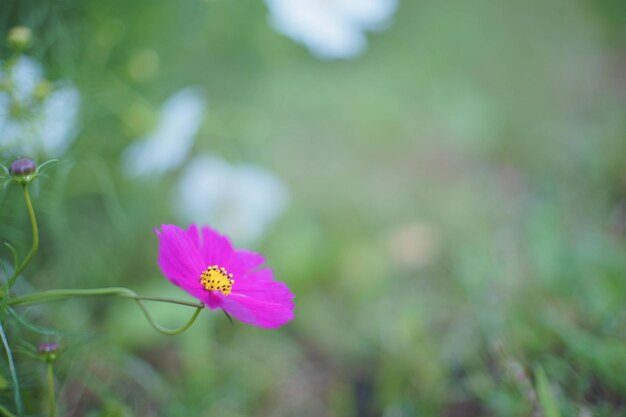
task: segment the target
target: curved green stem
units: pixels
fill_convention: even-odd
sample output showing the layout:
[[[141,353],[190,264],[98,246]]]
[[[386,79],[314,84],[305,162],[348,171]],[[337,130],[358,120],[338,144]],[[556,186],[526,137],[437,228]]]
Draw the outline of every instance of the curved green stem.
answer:
[[[142,310],[146,318],[152,327],[159,332],[166,335],[176,335],[181,333],[188,329],[193,324],[200,313],[205,306],[197,307],[194,313],[190,319],[182,326],[178,328],[174,329],[165,328],[154,321],[141,299],[136,299],[139,306]]]
[[[87,289],[71,289],[49,290],[12,298],[6,301],[8,305],[22,305],[49,302],[63,299],[79,297],[112,296],[134,299],[139,305],[150,325],[159,332],[168,335],[175,335],[183,332],[189,328],[195,321],[204,306],[203,304],[161,297],[149,297],[141,296],[129,289],[122,287],[108,287],[110,288]],[[193,307],[197,308],[190,320],[181,327],[176,329],[168,329],[156,323],[145,306],[142,300],[164,302]]]
[[[49,413],[50,417],[55,417],[57,409],[56,404],[54,384],[53,366],[52,362],[48,362],[47,366],[48,382],[49,405],[50,411]]]
[[[37,222],[33,206],[28,192],[28,188],[27,184],[21,184],[31,223],[33,237],[32,238],[32,244],[31,249],[21,264],[14,272],[8,282],[9,288],[12,288],[20,274],[22,273],[30,262],[37,251],[39,243],[39,234]]]
[[[23,407],[20,393],[19,384],[11,350],[3,328],[0,322],[0,336],[3,345],[5,349],[10,372],[13,383],[14,389],[14,397],[18,414],[21,415],[23,412]]]

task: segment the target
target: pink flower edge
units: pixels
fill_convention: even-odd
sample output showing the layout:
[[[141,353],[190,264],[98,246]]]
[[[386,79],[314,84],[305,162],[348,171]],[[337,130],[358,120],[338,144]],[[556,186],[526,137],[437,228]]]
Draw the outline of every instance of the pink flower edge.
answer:
[[[199,228],[195,225],[189,226],[186,230],[175,225],[165,224],[159,229],[155,229],[159,242],[158,264],[162,272],[171,282],[202,302],[212,310],[220,308],[239,321],[264,328],[278,328],[294,318],[294,296],[285,283],[274,280],[272,269],[257,269],[264,263],[264,259],[260,254],[242,249],[234,249],[229,239],[208,226]],[[226,295],[218,290],[206,290],[200,279],[202,274],[209,266],[217,265],[233,275],[234,282],[230,294]]]

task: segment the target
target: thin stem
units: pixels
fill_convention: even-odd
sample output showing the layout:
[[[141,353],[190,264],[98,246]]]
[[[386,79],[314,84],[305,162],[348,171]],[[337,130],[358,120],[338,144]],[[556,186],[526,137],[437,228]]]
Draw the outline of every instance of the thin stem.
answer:
[[[50,414],[49,412],[50,417],[55,417],[57,409],[56,404],[54,384],[53,366],[52,362],[48,362],[47,366],[48,372],[48,388],[49,400]]]
[[[115,296],[140,300],[164,302],[199,308],[203,308],[203,304],[162,297],[156,297],[140,296],[130,289],[122,287],[104,287],[106,288],[88,289],[59,289],[43,291],[16,297],[7,300],[7,305],[23,305],[50,302],[69,298],[82,297]]]
[[[7,306],[6,309],[9,313],[12,316],[21,324],[31,331],[43,334],[52,336],[53,335],[58,335],[60,332],[56,330],[46,328],[39,326],[34,325],[30,323],[15,312],[12,308]]]
[[[176,335],[181,333],[188,329],[193,324],[200,313],[205,306],[197,307],[194,313],[190,319],[182,326],[178,328],[174,329],[170,329],[162,326],[155,322],[149,313],[143,302],[139,299],[135,299],[142,310],[146,318],[152,327],[159,332],[166,335]]]
[[[31,200],[28,192],[28,188],[27,184],[22,184],[23,192],[28,211],[31,224],[33,237],[32,238],[32,244],[31,249],[24,260],[20,265],[14,272],[12,276],[8,282],[10,288],[12,288],[20,274],[23,272],[37,251],[39,243],[39,235],[37,222],[35,214]]]
[[[15,367],[11,350],[3,328],[0,322],[0,337],[4,346],[6,353],[10,372],[13,383],[14,389],[14,395],[16,407],[18,415],[23,414],[23,407],[20,393],[19,384]]]
[[[11,412],[5,407],[0,404],[0,413],[4,414],[7,417],[17,417],[16,415]]]
[[[26,295],[12,298],[6,301],[8,305],[22,305],[48,302],[70,298],[81,297],[108,296],[115,296],[133,299],[137,302],[149,323],[154,329],[161,333],[168,335],[175,335],[181,333],[189,328],[194,323],[200,312],[205,306],[200,303],[195,303],[163,297],[147,297],[138,295],[132,290],[122,287],[108,287],[110,288],[88,289],[73,289],[51,290]],[[156,323],[145,306],[142,300],[172,303],[196,308],[196,310],[188,322],[181,327],[176,329],[171,329],[163,327]]]

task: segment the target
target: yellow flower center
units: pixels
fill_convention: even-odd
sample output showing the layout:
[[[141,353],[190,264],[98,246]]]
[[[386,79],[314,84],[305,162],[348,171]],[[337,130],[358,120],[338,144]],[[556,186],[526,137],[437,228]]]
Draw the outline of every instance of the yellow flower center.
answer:
[[[213,265],[208,267],[201,275],[201,283],[207,291],[219,290],[226,296],[230,295],[234,281],[232,278],[234,274],[229,274],[226,269],[217,265]]]

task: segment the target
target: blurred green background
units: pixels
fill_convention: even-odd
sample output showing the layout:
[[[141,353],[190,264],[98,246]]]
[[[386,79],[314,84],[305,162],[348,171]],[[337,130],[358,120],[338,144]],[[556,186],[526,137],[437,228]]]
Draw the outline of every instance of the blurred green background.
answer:
[[[557,416],[547,404],[554,400],[562,416],[626,416],[626,7],[622,1],[401,1],[386,30],[369,33],[367,50],[352,59],[318,59],[301,45],[272,29],[263,1],[0,0],[0,30],[3,40],[11,27],[24,24],[33,31],[33,46],[25,53],[39,62],[49,80],[71,80],[81,94],[77,136],[57,167],[40,180],[35,203],[41,225],[42,249],[17,290],[127,286],[142,294],[190,298],[162,277],[156,263],[157,239],[152,228],[163,223],[182,223],[170,201],[186,163],[161,176],[137,180],[126,177],[119,157],[129,145],[155,129],[161,104],[176,91],[192,84],[202,91],[208,105],[190,154],[211,153],[233,164],[254,164],[275,173],[289,190],[288,207],[252,242],[237,241],[263,253],[278,279],[287,283],[296,295],[296,320],[274,332],[227,321],[223,314],[207,311],[187,333],[171,338],[154,332],[131,301],[108,299],[75,300],[19,310],[29,321],[59,330],[65,351],[56,368],[62,415],[117,416]],[[0,236],[26,253],[31,235],[18,188],[10,187],[2,194]],[[30,414],[39,415],[43,366],[16,354]],[[149,305],[162,323],[179,326],[192,312],[182,306]],[[10,337],[36,344],[42,337],[13,323]],[[11,391],[4,386],[1,401],[11,405]],[[7,59],[12,52],[3,44],[0,58]],[[549,389],[542,385],[539,368],[545,371]]]

